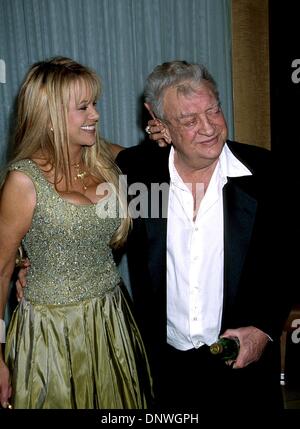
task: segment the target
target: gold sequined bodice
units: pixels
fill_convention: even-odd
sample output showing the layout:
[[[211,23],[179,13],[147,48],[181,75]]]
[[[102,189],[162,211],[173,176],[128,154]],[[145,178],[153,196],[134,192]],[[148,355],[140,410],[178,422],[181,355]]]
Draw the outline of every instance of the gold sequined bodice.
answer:
[[[114,261],[109,243],[112,235],[120,223],[120,219],[113,217],[102,218],[97,215],[96,208],[98,211],[101,204],[108,204],[107,200],[100,201],[97,205],[93,204],[85,205],[76,205],[65,200],[56,192],[54,187],[46,180],[38,166],[32,160],[22,160],[12,165],[9,169],[22,171],[30,177],[34,184],[36,192],[36,205],[30,229],[23,239],[22,243],[31,263],[25,290],[25,298],[30,301],[43,304],[68,304],[95,297],[100,297],[113,288],[120,282],[120,277]]]

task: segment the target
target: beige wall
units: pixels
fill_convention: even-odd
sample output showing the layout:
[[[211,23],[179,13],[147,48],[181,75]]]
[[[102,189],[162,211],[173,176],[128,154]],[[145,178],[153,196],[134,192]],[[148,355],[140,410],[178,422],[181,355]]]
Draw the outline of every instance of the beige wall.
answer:
[[[233,84],[234,124],[235,140],[268,148],[270,148],[270,119],[269,74],[269,44],[268,21],[268,0],[232,0],[232,50]]]

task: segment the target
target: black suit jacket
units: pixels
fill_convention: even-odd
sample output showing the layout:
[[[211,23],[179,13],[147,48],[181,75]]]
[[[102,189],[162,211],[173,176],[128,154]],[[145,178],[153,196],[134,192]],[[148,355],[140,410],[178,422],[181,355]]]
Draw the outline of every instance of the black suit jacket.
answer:
[[[253,172],[251,176],[229,178],[223,189],[224,223],[224,295],[222,325],[222,330],[244,326],[255,326],[268,334],[275,341],[279,339],[282,327],[290,306],[289,286],[291,281],[287,264],[286,223],[280,184],[276,178],[276,167],[272,160],[271,152],[260,148],[228,141],[227,144],[236,157]],[[148,207],[144,208],[146,217],[133,219],[133,229],[128,241],[128,263],[137,319],[142,331],[148,351],[156,363],[159,359],[159,354],[166,342],[166,244],[167,218],[160,216],[156,218],[149,217],[154,204],[150,197],[151,184],[169,183],[170,179],[168,168],[169,148],[159,148],[156,143],[149,142],[127,149],[118,155],[117,162],[123,173],[127,175],[128,186],[136,182],[146,185],[148,193]],[[167,194],[162,204],[167,205]],[[162,210],[161,203],[158,208]]]

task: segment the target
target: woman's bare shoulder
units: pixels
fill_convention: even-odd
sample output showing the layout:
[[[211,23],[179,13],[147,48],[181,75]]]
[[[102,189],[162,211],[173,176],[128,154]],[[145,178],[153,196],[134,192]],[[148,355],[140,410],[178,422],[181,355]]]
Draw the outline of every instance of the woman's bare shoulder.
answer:
[[[116,159],[117,156],[121,151],[125,149],[123,146],[116,144],[110,143],[109,146],[110,149],[114,159]]]

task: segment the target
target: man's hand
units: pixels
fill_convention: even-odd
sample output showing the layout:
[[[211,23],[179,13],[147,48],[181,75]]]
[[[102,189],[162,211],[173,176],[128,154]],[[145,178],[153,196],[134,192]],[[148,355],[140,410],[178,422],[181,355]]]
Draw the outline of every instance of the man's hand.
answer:
[[[26,286],[26,276],[29,270],[30,264],[30,262],[28,258],[26,258],[23,262],[22,266],[19,271],[18,275],[18,279],[16,282],[16,289],[17,299],[19,303],[23,298],[24,294],[24,289]]]
[[[148,124],[145,130],[148,134],[150,139],[157,142],[160,147],[164,147],[172,143],[172,141],[168,130],[166,126],[156,117],[150,104],[148,103],[144,103],[145,108],[147,109],[152,119],[148,121]]]
[[[233,368],[243,368],[252,363],[259,360],[269,340],[270,340],[267,334],[255,327],[251,326],[235,329],[227,329],[221,337],[234,337],[238,338],[240,345],[240,349],[239,353],[235,362],[231,361],[232,362],[228,361],[229,364],[233,363]]]
[[[168,137],[166,129],[164,125],[159,120],[155,119],[148,120],[148,124],[147,129],[149,130],[148,134],[150,139],[157,142],[160,147],[164,147],[171,143],[170,139]]]

